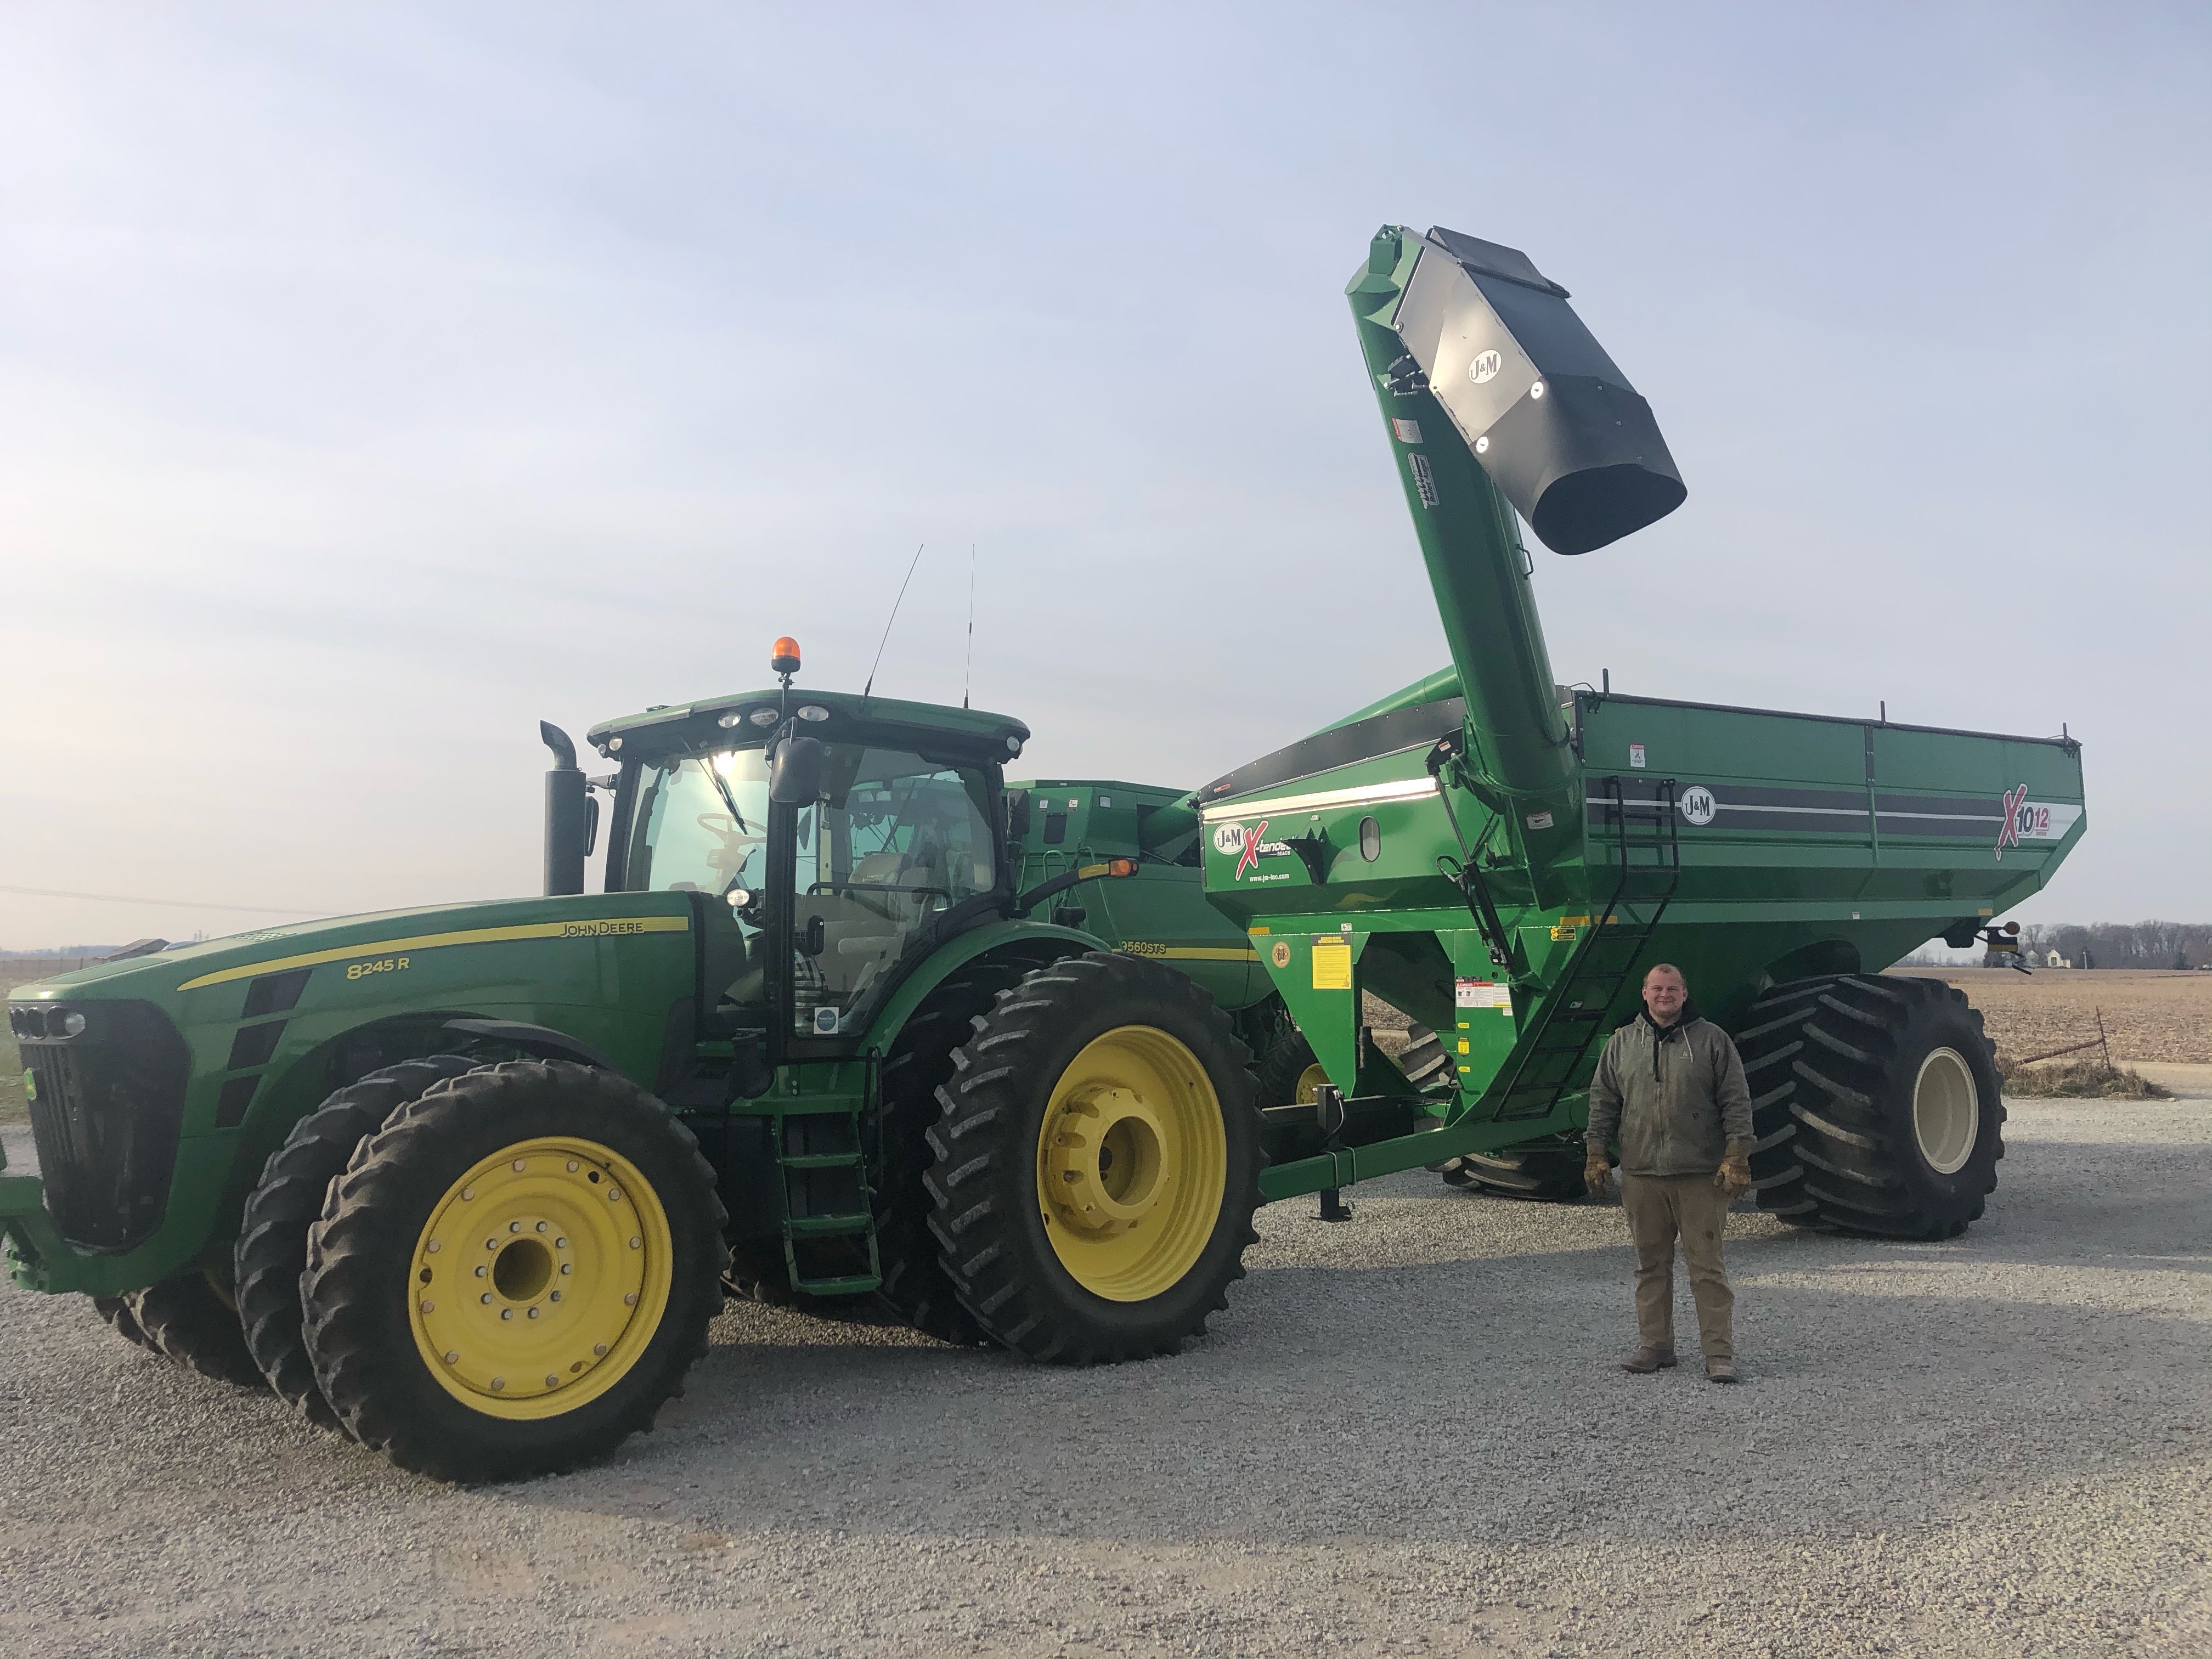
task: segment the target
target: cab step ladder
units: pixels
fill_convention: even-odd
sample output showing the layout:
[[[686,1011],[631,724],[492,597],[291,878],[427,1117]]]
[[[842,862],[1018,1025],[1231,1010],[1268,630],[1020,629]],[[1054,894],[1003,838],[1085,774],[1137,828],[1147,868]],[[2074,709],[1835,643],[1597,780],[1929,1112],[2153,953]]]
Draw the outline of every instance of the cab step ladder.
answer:
[[[793,1290],[817,1297],[859,1294],[880,1288],[882,1279],[858,1109],[786,1114],[775,1126],[784,1254]]]

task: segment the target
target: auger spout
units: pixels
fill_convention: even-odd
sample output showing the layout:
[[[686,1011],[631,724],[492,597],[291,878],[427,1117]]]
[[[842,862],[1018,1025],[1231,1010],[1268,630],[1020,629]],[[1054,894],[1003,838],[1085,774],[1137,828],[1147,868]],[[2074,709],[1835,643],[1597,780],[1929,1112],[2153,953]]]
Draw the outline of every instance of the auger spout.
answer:
[[[1536,609],[1516,508],[1555,551],[1577,554],[1605,544],[1671,512],[1686,493],[1648,408],[1565,303],[1566,295],[1516,251],[1436,228],[1426,235],[1386,226],[1347,289],[1466,704],[1470,781],[1510,819],[1532,866],[1540,867],[1581,837],[1580,781]]]

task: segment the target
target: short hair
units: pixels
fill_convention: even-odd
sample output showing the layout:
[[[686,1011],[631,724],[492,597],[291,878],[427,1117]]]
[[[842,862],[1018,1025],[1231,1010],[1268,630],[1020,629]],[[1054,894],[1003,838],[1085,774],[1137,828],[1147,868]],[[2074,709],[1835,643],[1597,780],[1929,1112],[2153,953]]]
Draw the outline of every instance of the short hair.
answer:
[[[1648,983],[1650,978],[1652,975],[1664,972],[1672,975],[1686,988],[1686,976],[1678,966],[1670,963],[1658,963],[1649,969],[1644,977],[1644,982]]]

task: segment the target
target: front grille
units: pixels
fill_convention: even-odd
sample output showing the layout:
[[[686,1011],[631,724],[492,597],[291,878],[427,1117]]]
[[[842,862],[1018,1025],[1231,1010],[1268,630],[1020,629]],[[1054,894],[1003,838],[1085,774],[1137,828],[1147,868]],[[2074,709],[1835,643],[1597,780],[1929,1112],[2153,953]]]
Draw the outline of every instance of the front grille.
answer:
[[[33,1090],[30,1115],[48,1210],[63,1237],[79,1249],[104,1254],[126,1252],[150,1237],[163,1219],[179,1140],[190,1054],[179,1031],[156,1006],[143,1001],[88,1001],[12,1005],[9,1018]]]

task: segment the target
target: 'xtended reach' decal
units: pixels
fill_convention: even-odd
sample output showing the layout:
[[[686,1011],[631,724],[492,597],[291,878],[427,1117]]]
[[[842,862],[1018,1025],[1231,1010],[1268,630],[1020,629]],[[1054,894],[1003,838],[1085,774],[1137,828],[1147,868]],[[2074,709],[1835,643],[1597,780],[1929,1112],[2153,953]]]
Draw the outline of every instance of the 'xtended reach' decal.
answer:
[[[1994,849],[1995,857],[2001,860],[2008,846],[2019,847],[2026,841],[2052,841],[2061,839],[2081,817],[2082,807],[2069,804],[2037,803],[2027,799],[2028,787],[2024,783],[2016,789],[2005,792],[2003,807]]]

